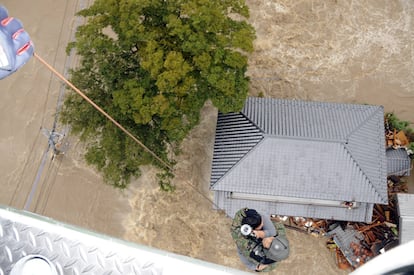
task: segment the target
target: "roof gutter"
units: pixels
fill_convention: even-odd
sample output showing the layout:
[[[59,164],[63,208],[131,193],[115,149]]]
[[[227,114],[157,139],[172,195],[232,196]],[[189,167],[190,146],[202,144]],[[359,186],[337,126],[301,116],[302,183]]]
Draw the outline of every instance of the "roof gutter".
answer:
[[[257,194],[252,194],[235,192],[231,192],[229,196],[232,199],[250,200],[259,201],[273,202],[278,203],[288,203],[292,204],[313,205],[317,206],[338,207],[352,209],[359,207],[359,203],[354,201],[343,201],[327,200],[307,198],[299,198],[284,196],[280,196]]]

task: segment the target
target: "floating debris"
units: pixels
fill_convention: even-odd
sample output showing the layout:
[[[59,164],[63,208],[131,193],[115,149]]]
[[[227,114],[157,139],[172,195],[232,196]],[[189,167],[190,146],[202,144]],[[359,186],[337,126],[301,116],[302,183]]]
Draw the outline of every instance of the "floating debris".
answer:
[[[397,245],[399,240],[398,232],[399,224],[399,219],[397,207],[397,194],[404,193],[408,191],[407,183],[404,177],[394,176],[388,177],[388,190],[389,204],[385,205],[375,204],[373,211],[373,221],[370,223],[323,220],[301,217],[295,217],[272,215],[272,219],[282,223],[288,228],[317,237],[328,237],[326,247],[332,251],[336,256],[338,268],[345,270],[350,269],[354,269],[362,265],[376,256],[384,252]]]

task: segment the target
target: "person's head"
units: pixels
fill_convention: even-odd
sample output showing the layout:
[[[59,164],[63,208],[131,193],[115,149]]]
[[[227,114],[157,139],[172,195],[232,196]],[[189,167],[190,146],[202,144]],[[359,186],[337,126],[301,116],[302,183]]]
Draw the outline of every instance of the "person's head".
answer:
[[[245,213],[246,216],[242,219],[242,224],[247,224],[251,226],[253,230],[258,230],[262,228],[263,227],[263,223],[261,215],[255,210],[253,209],[248,209]]]

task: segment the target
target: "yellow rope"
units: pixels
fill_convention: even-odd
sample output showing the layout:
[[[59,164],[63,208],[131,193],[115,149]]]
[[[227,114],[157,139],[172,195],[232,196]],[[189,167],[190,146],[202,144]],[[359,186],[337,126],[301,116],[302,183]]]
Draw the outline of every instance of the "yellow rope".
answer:
[[[173,171],[172,167],[155,154],[154,152],[147,147],[133,135],[127,130],[119,123],[107,113],[95,103],[81,91],[64,77],[63,75],[58,72],[50,65],[43,59],[38,55],[34,52],[34,57],[36,58],[43,64],[53,73],[70,87],[84,99],[89,103],[96,109],[112,122],[120,129],[124,132],[130,137],[139,145],[149,153],[167,168],[171,171]]]
[[[34,52],[34,57],[36,58],[58,77],[63,81],[76,92],[96,109],[112,122],[120,129],[124,132],[130,137],[138,144],[148,152],[161,163],[173,173],[173,168],[159,157],[152,151],[127,130],[119,123],[108,114],[88,97],[75,86],[70,82],[61,74],[58,72],[50,65],[38,55]],[[198,193],[211,203],[218,209],[219,209],[218,205],[217,205],[209,198],[204,194],[198,190],[195,186],[187,181],[183,181],[192,188]]]

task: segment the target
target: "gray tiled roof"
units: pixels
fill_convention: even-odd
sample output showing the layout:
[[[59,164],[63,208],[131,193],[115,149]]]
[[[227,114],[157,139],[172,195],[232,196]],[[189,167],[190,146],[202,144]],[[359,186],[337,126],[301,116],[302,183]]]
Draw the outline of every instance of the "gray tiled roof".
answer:
[[[397,196],[398,207],[399,221],[399,238],[400,244],[406,243],[410,241],[414,240],[414,194],[398,193]]]
[[[385,143],[383,119],[383,110],[382,106],[329,103],[262,98],[248,98],[242,111],[238,114],[218,114],[217,133],[212,168],[211,189],[217,191],[225,191],[255,194],[278,195],[306,198],[365,202],[372,203],[387,203]],[[238,116],[250,127],[244,133],[242,124],[238,130],[237,139],[231,138],[227,124],[227,117]],[[244,134],[253,132],[256,138],[244,151],[238,149],[240,144],[246,141]],[[235,150],[235,158],[232,158],[233,151],[223,149],[222,144],[226,144]],[[221,157],[222,150],[226,150],[226,155]],[[227,165],[222,165],[222,160]]]
[[[411,168],[411,160],[407,152],[404,148],[394,149],[391,148],[386,150],[387,166],[387,174],[389,175],[404,176],[410,176]]]

